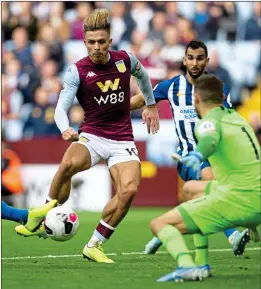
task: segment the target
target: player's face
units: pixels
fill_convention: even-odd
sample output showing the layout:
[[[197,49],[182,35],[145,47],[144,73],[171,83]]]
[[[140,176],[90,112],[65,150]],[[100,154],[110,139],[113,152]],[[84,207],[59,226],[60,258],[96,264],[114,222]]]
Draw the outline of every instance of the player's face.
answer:
[[[197,78],[203,73],[205,69],[207,64],[208,64],[209,58],[206,57],[205,52],[203,48],[194,49],[194,51],[192,48],[188,48],[187,53],[185,56],[183,60],[183,64],[185,65],[187,69],[187,73],[193,78]]]
[[[195,110],[199,118],[201,119],[200,106],[200,97],[199,93],[195,88],[194,95],[194,102]]]
[[[89,56],[94,63],[100,64],[104,64],[108,61],[107,56],[108,58],[108,51],[112,41],[108,32],[104,30],[97,30],[95,31],[89,31],[85,33],[85,38],[84,42],[88,51]]]

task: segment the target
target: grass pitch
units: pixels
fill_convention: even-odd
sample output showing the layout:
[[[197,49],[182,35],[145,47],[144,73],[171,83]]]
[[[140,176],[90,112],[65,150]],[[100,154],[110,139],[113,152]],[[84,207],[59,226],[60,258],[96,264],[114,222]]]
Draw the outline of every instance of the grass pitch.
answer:
[[[56,242],[49,239],[45,240],[34,237],[26,239],[15,234],[14,228],[16,224],[12,222],[2,221],[2,289],[69,289],[73,288],[80,289],[162,289],[168,288],[219,289],[260,289],[260,244],[248,244],[245,257],[235,257],[223,233],[217,234],[210,237],[210,261],[214,277],[200,282],[186,282],[178,284],[172,282],[164,283],[157,283],[156,279],[175,269],[175,261],[168,255],[163,247],[157,255],[147,256],[142,254],[145,245],[152,236],[148,226],[151,219],[166,211],[166,209],[132,209],[117,230],[109,242],[104,245],[106,253],[113,253],[110,257],[117,263],[113,264],[97,264],[82,258],[81,253],[84,245],[90,237],[100,218],[100,214],[94,213],[79,213],[80,225],[78,233],[72,240],[62,243]],[[193,248],[192,238],[188,236],[187,243],[192,250]]]

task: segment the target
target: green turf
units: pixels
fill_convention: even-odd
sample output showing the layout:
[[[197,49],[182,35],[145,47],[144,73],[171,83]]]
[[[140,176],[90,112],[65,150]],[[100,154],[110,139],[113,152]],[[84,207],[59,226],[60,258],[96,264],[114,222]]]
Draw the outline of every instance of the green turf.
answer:
[[[57,258],[10,260],[2,260],[2,289],[69,289],[73,288],[80,289],[159,289],[179,287],[183,289],[188,288],[217,289],[260,289],[260,250],[252,251],[247,251],[247,257],[235,257],[231,251],[210,253],[210,260],[213,270],[214,277],[201,282],[176,284],[171,282],[167,283],[160,283],[154,282],[157,278],[175,269],[175,263],[169,254],[157,254],[153,256],[135,255],[121,255],[122,252],[142,252],[145,243],[152,237],[148,227],[150,220],[154,217],[166,211],[166,209],[132,209],[110,241],[104,246],[107,253],[118,253],[111,257],[117,263],[113,264],[100,264],[89,262],[80,257]],[[92,213],[79,213],[80,227],[78,234],[71,241],[60,243],[50,240],[44,240],[37,238],[26,239],[15,234],[14,229],[15,223],[2,221],[2,257],[61,255],[74,255],[81,254],[82,249],[99,220],[100,214]],[[231,248],[223,233],[210,237],[210,248]],[[187,242],[190,248],[193,248],[191,238],[187,238]],[[249,244],[247,248],[260,246],[258,244]],[[166,251],[162,247],[160,251]]]

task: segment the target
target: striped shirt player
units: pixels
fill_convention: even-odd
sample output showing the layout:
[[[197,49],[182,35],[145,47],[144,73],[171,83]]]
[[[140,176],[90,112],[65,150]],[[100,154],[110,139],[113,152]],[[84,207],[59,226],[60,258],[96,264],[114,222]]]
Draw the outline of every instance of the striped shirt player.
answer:
[[[196,106],[194,90],[195,89],[194,84],[201,75],[206,74],[206,68],[209,61],[208,54],[208,50],[206,46],[202,41],[193,40],[187,45],[183,59],[183,64],[186,69],[186,75],[182,74],[168,80],[163,81],[154,88],[154,96],[156,101],[164,100],[164,99],[169,101],[172,110],[176,133],[179,140],[179,145],[177,150],[178,154],[184,158],[187,154],[192,153],[196,150],[196,138],[194,134],[194,130],[198,119],[198,109],[196,110]],[[204,181],[209,180],[213,180],[215,176],[207,159],[205,159],[200,165],[199,170],[193,170],[188,163],[178,162],[177,169],[180,176],[184,181],[197,180],[200,178]],[[241,233],[232,228],[224,232],[233,249],[234,253],[237,255],[243,254],[245,245],[249,239],[245,238],[246,231]],[[147,254],[152,254],[156,252],[160,246],[162,241],[155,237],[146,245],[144,253]],[[223,105],[226,107],[231,107],[228,88],[221,82],[221,96],[223,96]],[[196,247],[202,242],[195,236],[194,242]],[[216,88],[214,88],[212,93],[217,93]],[[209,274],[209,267],[205,269]],[[203,190],[200,194],[204,194]]]
[[[176,76],[171,79],[165,80],[156,85],[153,90],[154,95],[156,102],[163,100],[168,100],[172,111],[174,124],[176,133],[179,140],[179,145],[177,149],[177,153],[182,156],[189,154],[187,153],[196,149],[196,139],[194,133],[195,124],[199,120],[194,106],[194,86],[189,82],[184,74],[181,74]],[[179,162],[177,167],[180,177],[185,181],[196,179],[195,172],[194,172],[183,164]],[[224,88],[223,92],[225,97],[223,105],[226,107],[231,107],[229,88],[224,84]],[[207,160],[201,164],[201,169],[210,166]]]

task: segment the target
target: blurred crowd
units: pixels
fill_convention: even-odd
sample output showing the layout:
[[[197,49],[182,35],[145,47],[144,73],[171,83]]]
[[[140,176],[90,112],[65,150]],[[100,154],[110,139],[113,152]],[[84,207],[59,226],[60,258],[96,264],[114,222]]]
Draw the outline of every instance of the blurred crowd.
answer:
[[[61,89],[63,76],[68,66],[86,55],[87,51],[83,43],[82,21],[94,8],[107,7],[111,13],[113,49],[125,49],[138,57],[149,73],[153,86],[162,80],[182,73],[181,66],[186,44],[195,38],[205,41],[209,49],[210,62],[208,67],[208,71],[217,75],[230,87],[233,103],[251,123],[256,131],[260,133],[260,74],[261,70],[260,49],[261,27],[261,11],[260,2],[101,2],[2,2],[2,124],[7,140],[14,141],[26,138],[61,135],[53,119],[55,106]],[[76,100],[69,113],[71,125],[76,128],[83,118],[83,113]],[[171,114],[168,103],[163,102],[159,104],[160,118],[171,119]],[[133,95],[138,91],[137,84],[133,80],[132,89]],[[132,118],[140,118],[140,111],[132,113]]]

